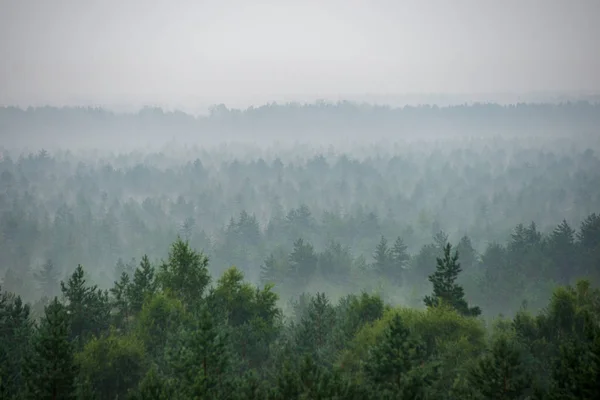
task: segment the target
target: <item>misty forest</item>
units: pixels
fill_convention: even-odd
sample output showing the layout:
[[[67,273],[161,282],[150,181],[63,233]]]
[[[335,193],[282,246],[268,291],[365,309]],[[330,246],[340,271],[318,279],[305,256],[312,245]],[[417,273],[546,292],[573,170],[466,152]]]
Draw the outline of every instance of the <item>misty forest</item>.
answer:
[[[124,115],[98,108],[0,108],[0,349],[0,399],[8,399],[503,399],[600,399],[600,142],[596,133],[600,122],[600,104],[586,103],[391,107],[319,102],[305,105],[287,104],[237,110],[220,105],[202,117],[152,108]]]

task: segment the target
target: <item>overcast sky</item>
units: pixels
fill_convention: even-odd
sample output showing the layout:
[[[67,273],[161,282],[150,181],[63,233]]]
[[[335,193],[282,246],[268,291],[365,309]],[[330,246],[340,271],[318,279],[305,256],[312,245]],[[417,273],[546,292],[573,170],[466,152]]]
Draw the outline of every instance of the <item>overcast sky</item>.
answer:
[[[0,104],[73,104],[79,102],[118,103],[154,101],[178,106],[192,102],[238,104],[258,104],[287,97],[338,96],[365,93],[470,93],[556,91],[600,91],[600,0],[447,0],[429,1],[376,0],[368,1],[346,0],[194,0],[0,0]]]

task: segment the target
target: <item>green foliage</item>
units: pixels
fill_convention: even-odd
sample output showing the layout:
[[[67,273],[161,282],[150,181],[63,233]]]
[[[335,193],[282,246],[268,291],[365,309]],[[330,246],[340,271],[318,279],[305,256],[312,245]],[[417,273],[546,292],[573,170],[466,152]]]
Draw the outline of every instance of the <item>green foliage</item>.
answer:
[[[99,290],[97,285],[87,286],[82,265],[78,265],[66,284],[61,281],[61,290],[67,302],[67,310],[70,321],[70,330],[71,338],[77,339],[81,347],[89,335],[98,335],[108,328],[110,320],[110,306],[108,292]]]
[[[469,371],[468,380],[471,389],[476,398],[489,399],[524,399],[532,394],[531,374],[524,364],[522,352],[518,343],[505,335],[501,335],[492,344],[490,351],[481,358],[475,367]]]
[[[455,282],[461,270],[457,252],[451,257],[451,246],[448,242],[444,248],[444,257],[437,259],[437,270],[428,278],[433,285],[433,295],[425,297],[424,302],[429,307],[434,307],[442,303],[447,304],[453,307],[460,313],[464,315],[477,316],[481,314],[479,307],[469,307],[467,303],[464,299],[464,291],[462,287]]]
[[[24,378],[23,373],[26,361],[31,355],[31,341],[33,333],[33,326],[30,314],[30,309],[29,305],[23,303],[20,297],[10,293],[2,292],[0,287],[0,383],[0,389],[8,399],[18,395],[22,389],[24,384]]]
[[[26,392],[26,398],[43,400],[66,399],[75,399],[77,370],[74,360],[74,349],[69,339],[69,327],[68,308],[61,304],[56,297],[45,309],[45,315],[42,319],[33,341],[33,354],[29,360],[27,368]]]
[[[131,310],[134,314],[140,312],[145,301],[155,293],[157,289],[157,283],[155,277],[155,272],[154,268],[151,264],[147,255],[144,255],[139,266],[135,271],[131,282],[127,290],[127,292],[129,299]]]
[[[163,293],[159,293],[147,300],[136,320],[135,333],[142,341],[145,345],[147,351],[157,360],[161,360],[164,354],[164,350],[170,333],[178,330],[181,326],[187,322],[189,318],[185,311],[182,303],[179,299],[175,299]]]
[[[133,335],[121,336],[113,329],[108,335],[88,341],[82,351],[76,355],[76,361],[80,369],[81,377],[91,388],[98,399],[107,399],[124,398],[129,391],[137,386],[138,382],[145,373],[145,353],[143,343]]]
[[[54,300],[46,306],[37,331],[34,327],[30,309],[18,296],[0,292],[0,394],[5,398],[161,399],[216,398],[241,399],[365,399],[454,399],[597,398],[600,372],[600,291],[587,281],[555,289],[546,307],[535,314],[524,307],[512,318],[497,318],[487,335],[483,319],[473,317],[478,309],[467,306],[462,287],[456,283],[461,269],[457,255],[447,243],[430,279],[434,289],[424,309],[390,307],[378,294],[345,295],[335,302],[323,292],[301,294],[293,304],[289,321],[283,314],[272,283],[260,288],[246,281],[244,272],[234,266],[226,270],[210,288],[207,258],[178,238],[155,280],[154,269],[145,256],[131,279],[124,272],[108,293],[88,284],[81,265],[61,287],[67,304]],[[320,254],[311,245],[299,240],[286,263],[297,271],[310,271],[309,264],[320,267],[304,277],[305,282],[319,275],[325,263],[353,260],[347,251],[333,242]],[[498,247],[502,262],[522,261],[544,249],[542,237],[533,226],[517,228],[508,247]],[[390,264],[408,257],[395,257],[404,247],[399,239],[393,249],[382,246]],[[448,236],[438,234],[436,249]],[[493,253],[486,251],[481,262],[488,262]],[[470,243],[463,238],[461,246],[468,248]]]
[[[169,254],[168,261],[161,264],[157,278],[164,290],[181,299],[185,306],[190,306],[197,303],[202,297],[206,288],[210,281],[210,276],[207,268],[209,259],[206,256],[191,249],[188,242],[184,242],[180,237],[172,245]]]

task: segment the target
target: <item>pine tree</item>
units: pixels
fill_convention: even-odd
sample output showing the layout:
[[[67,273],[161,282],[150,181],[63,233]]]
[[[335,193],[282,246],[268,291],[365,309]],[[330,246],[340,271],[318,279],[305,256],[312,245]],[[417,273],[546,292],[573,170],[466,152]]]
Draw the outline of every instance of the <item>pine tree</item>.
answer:
[[[4,392],[7,398],[18,396],[24,386],[23,377],[24,361],[30,357],[31,345],[31,340],[33,333],[33,323],[30,314],[30,309],[29,305],[23,303],[20,297],[10,293],[2,293],[0,290],[0,380],[2,380],[0,391]]]
[[[456,249],[460,256],[461,266],[465,271],[469,271],[475,266],[477,259],[477,254],[475,250],[469,237],[465,235],[461,239]]]
[[[422,368],[425,364],[425,350],[423,345],[411,335],[410,331],[399,314],[395,314],[382,340],[371,349],[367,363],[363,366],[367,379],[381,392],[391,394],[395,397],[404,398],[422,398],[424,388],[430,381],[433,376],[426,368]]]
[[[381,277],[386,277],[392,263],[392,253],[388,245],[387,239],[383,236],[381,236],[380,242],[379,242],[373,255],[374,261],[373,267]]]
[[[306,284],[313,276],[317,269],[318,258],[312,245],[301,238],[294,242],[294,247],[292,252],[289,257],[289,262],[292,276],[301,284]]]
[[[441,302],[448,304],[454,308],[463,315],[470,316],[477,316],[481,314],[479,307],[469,307],[464,298],[464,291],[462,287],[455,283],[461,270],[458,260],[458,251],[451,257],[451,246],[448,242],[444,249],[444,254],[443,258],[437,258],[437,268],[435,272],[429,276],[429,280],[433,285],[433,292],[432,296],[426,296],[424,300],[426,306],[431,307],[435,307]]]
[[[75,399],[75,381],[77,374],[77,370],[73,360],[73,349],[69,339],[69,320],[66,308],[56,298],[46,307],[43,319],[34,339],[34,353],[27,372],[27,398],[38,400]]]
[[[396,285],[402,285],[404,272],[407,268],[410,257],[408,253],[406,244],[404,242],[401,237],[397,237],[397,238],[391,251],[391,261],[392,268],[387,275]]]
[[[71,324],[71,334],[73,339],[77,339],[81,347],[83,345],[85,337],[91,334],[98,334],[108,328],[110,321],[110,305],[108,292],[99,290],[96,285],[91,286],[87,286],[83,266],[79,265],[76,269],[67,282],[68,283],[61,282],[61,290],[68,302],[67,309]]]
[[[115,325],[119,328],[124,328],[129,319],[130,311],[130,305],[128,292],[130,288],[130,281],[129,276],[126,272],[122,272],[120,280],[114,282],[114,287],[109,290],[112,296],[111,304],[114,314]]]
[[[197,312],[193,326],[189,329],[183,329],[174,340],[169,348],[170,360],[170,366],[175,373],[178,381],[178,391],[187,398],[217,398],[228,390],[229,380],[232,364],[232,360],[226,327],[218,325],[205,304],[203,304]]]
[[[151,264],[147,255],[144,255],[139,266],[134,273],[132,282],[131,282],[127,291],[129,298],[130,305],[132,313],[139,313],[147,297],[152,295],[156,292],[157,284],[155,277],[155,272],[154,268]]]
[[[561,224],[556,227],[548,239],[548,251],[554,267],[554,277],[563,284],[570,284],[572,279],[579,273],[578,264],[576,258],[575,232],[564,219]]]
[[[330,346],[333,338],[332,333],[335,322],[335,312],[327,297],[324,293],[318,293],[310,299],[305,315],[301,317],[300,324],[298,328],[296,340],[298,351],[300,353],[310,354],[317,361],[322,361],[327,359],[326,355],[328,350],[332,350]]]
[[[209,258],[202,253],[194,251],[190,246],[188,242],[183,241],[181,238],[178,238],[172,245],[169,254],[168,261],[162,264],[157,278],[164,289],[181,299],[185,305],[189,306],[198,302],[202,297],[206,288],[210,282],[210,276],[208,270]]]

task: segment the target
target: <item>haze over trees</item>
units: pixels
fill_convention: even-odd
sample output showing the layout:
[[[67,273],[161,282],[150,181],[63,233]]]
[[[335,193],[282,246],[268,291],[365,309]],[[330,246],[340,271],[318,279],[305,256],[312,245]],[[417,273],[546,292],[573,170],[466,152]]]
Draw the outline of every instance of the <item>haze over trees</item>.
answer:
[[[426,106],[400,109],[319,103],[311,105],[274,105],[239,111],[217,106],[207,118],[150,109],[126,116],[97,109],[0,109],[0,125],[3,135],[0,163],[0,399],[186,399],[193,398],[288,399],[292,398],[405,399],[594,399],[600,396],[600,161],[597,131],[599,105],[590,103],[499,106],[494,104],[441,108]]]

